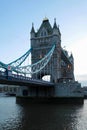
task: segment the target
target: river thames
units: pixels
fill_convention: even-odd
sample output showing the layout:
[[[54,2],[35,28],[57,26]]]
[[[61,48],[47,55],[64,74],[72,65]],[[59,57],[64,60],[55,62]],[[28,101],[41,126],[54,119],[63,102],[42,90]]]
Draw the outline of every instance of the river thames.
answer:
[[[84,104],[82,105],[69,105],[45,104],[40,104],[36,105],[32,104],[33,105],[22,103],[23,104],[18,104],[15,97],[12,97],[0,96],[0,130],[87,130],[87,100],[84,100]]]

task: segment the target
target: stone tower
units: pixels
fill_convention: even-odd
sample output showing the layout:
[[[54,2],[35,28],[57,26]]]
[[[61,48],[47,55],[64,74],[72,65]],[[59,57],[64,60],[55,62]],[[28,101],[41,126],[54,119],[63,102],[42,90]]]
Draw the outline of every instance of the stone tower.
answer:
[[[37,62],[41,59],[50,51],[54,44],[55,44],[55,49],[50,61],[49,62],[45,67],[45,68],[36,74],[33,74],[32,77],[35,78],[40,79],[45,75],[50,75],[51,77],[51,82],[52,82],[56,83],[60,81],[58,80],[61,79],[63,77],[64,73],[63,71],[64,67],[62,67],[61,63],[62,59],[62,55],[61,40],[61,34],[59,28],[56,23],[56,19],[54,19],[54,23],[53,28],[51,25],[48,19],[46,17],[45,20],[44,18],[40,27],[36,33],[34,27],[33,23],[32,25],[32,28],[30,34],[31,32],[31,46],[32,50],[31,55],[31,60],[32,64]],[[71,75],[73,75],[73,71],[68,74],[72,76],[70,77],[74,77]],[[66,61],[65,65],[67,63]],[[71,58],[73,59],[72,56]],[[64,60],[63,61],[64,63]],[[67,77],[67,74],[66,75]]]

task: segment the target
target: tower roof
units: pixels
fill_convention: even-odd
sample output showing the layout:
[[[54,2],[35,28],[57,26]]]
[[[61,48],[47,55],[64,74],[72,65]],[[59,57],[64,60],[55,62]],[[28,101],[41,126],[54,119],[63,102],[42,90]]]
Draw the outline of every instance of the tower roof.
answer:
[[[43,20],[41,25],[37,33],[37,36],[43,27],[44,28],[47,30],[48,34],[48,35],[52,34],[52,28],[50,23],[49,22],[48,18],[45,17]]]
[[[54,24],[53,28],[57,28],[56,19],[55,17],[54,22]]]
[[[48,21],[48,18],[46,17],[42,20],[44,21]]]
[[[35,33],[34,26],[34,24],[32,22],[31,34],[32,32]]]

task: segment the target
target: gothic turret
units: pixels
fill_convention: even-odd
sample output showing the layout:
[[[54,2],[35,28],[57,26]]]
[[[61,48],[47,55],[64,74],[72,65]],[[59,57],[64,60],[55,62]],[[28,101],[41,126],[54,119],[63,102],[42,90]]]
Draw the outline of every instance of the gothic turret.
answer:
[[[31,32],[31,38],[34,38],[35,36],[34,24],[32,22],[32,28],[30,34]]]
[[[69,59],[73,64],[74,60],[72,53],[71,54],[69,58]]]
[[[54,19],[53,31],[53,34],[58,35],[58,30],[56,22],[56,19]]]
[[[48,19],[45,17],[43,20],[41,25],[37,32],[37,37],[43,37],[47,36],[52,35],[52,28],[50,24]]]
[[[54,35],[58,35],[61,39],[61,35],[60,31],[59,26],[57,28],[56,19],[54,19],[53,32]]]
[[[53,29],[57,29],[56,19],[54,19],[54,24]]]

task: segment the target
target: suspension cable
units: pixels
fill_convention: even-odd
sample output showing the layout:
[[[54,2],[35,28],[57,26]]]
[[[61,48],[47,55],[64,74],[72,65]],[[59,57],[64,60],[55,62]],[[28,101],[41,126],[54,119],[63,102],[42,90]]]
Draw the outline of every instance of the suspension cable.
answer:
[[[55,44],[49,52],[48,52],[46,56],[36,63],[32,64],[33,65],[22,66],[18,66],[14,68],[13,67],[13,71],[17,71],[15,72],[26,74],[24,73],[29,74],[34,74],[40,72],[47,64],[50,60],[55,48]]]
[[[26,59],[29,55],[31,52],[32,48],[30,49],[23,55],[19,58],[15,60],[8,64],[7,65],[7,66],[16,67],[20,66]]]

